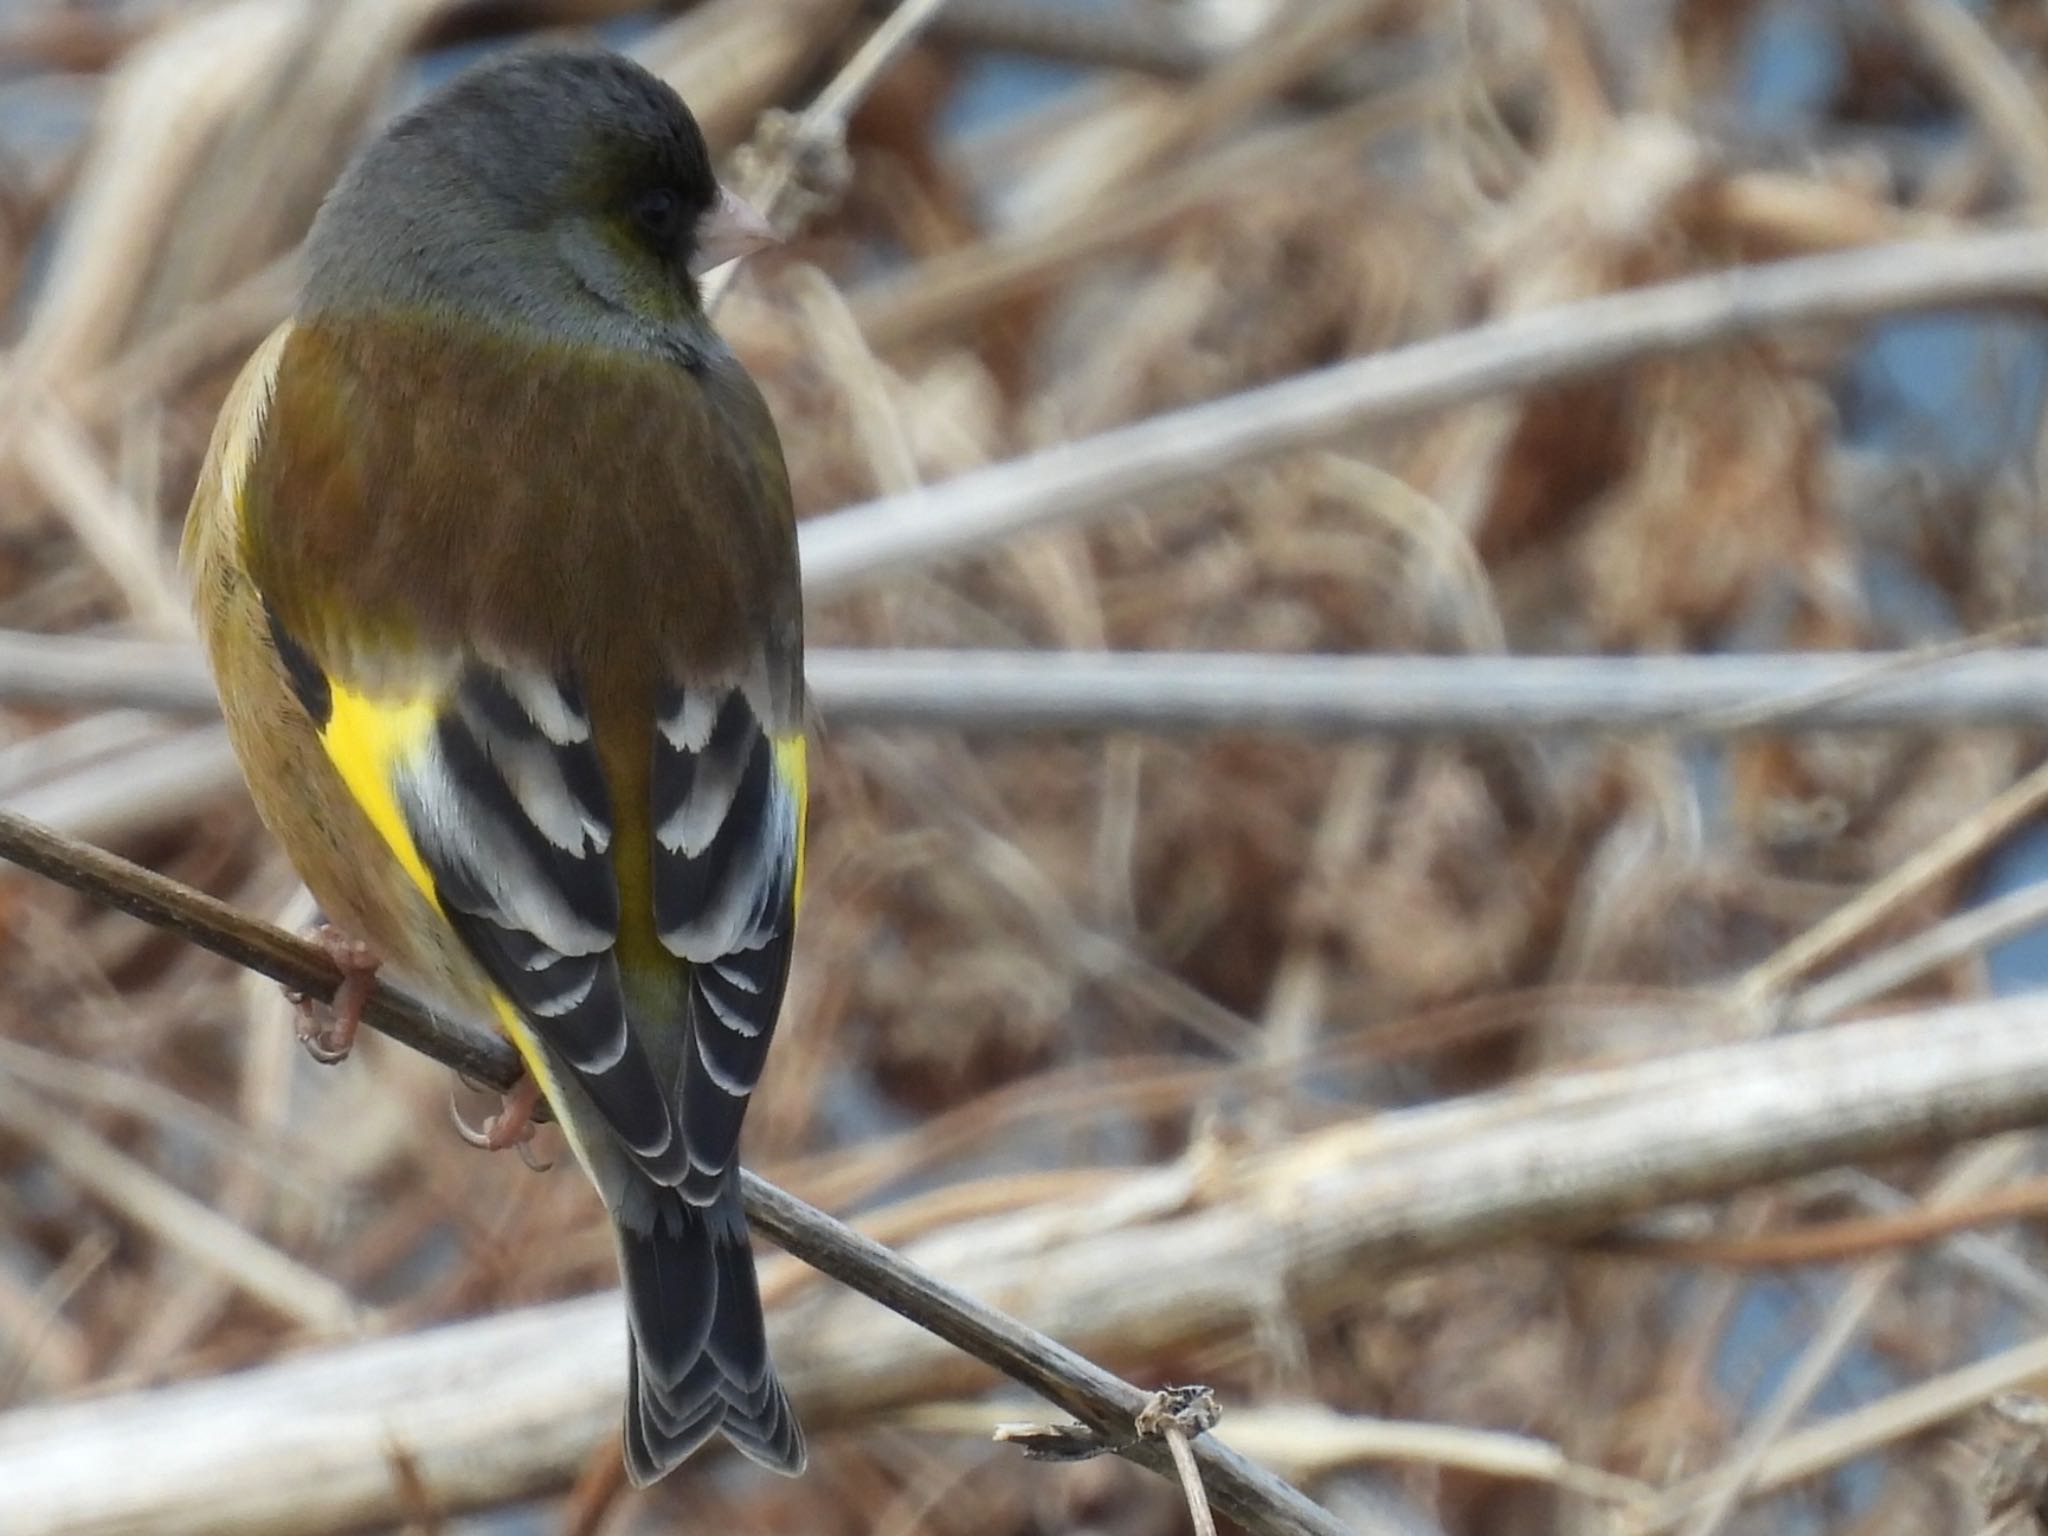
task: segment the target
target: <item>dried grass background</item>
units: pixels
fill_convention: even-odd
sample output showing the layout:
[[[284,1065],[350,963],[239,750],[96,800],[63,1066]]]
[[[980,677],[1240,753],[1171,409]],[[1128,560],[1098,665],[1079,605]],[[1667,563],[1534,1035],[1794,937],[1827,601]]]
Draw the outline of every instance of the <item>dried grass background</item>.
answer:
[[[1737,263],[2023,219],[2048,197],[2048,14],[2032,1],[1318,0],[1319,46],[1286,48],[1260,0],[1045,7],[959,0],[854,119],[847,197],[737,283],[720,322],[770,397],[807,515],[1483,319]],[[834,730],[822,728],[807,918],[783,1033],[749,1126],[749,1162],[810,1200],[850,1213],[961,1184],[970,1203],[1078,1198],[1025,1174],[1225,1156],[1328,1123],[1562,1069],[1712,1043],[1726,1018],[1641,1005],[1734,978],[1972,813],[2034,762],[2034,743],[2000,732],[1769,739],[1720,749],[1645,742],[1330,744],[1251,736],[1000,739]],[[1971,329],[1951,400],[1878,434],[1867,336],[1808,333],[1643,364],[1578,385],[1441,412],[1151,503],[1088,534],[1044,534],[815,604],[815,644],[1448,653],[1857,648],[1936,642],[2040,614],[2048,568],[2038,396],[2039,317],[2012,314]],[[337,1071],[303,1060],[274,988],[19,877],[0,884],[0,1392],[8,1405],[223,1371],[370,1329],[398,1330],[612,1285],[610,1239],[584,1181],[469,1151],[447,1127],[445,1073],[378,1040]],[[259,0],[26,4],[0,11],[0,273],[16,337],[0,393],[0,625],[19,630],[185,634],[171,545],[214,413],[236,367],[290,302],[293,246],[347,153],[450,52],[643,10],[622,0]],[[1757,1274],[1547,1247],[1424,1267],[1303,1312],[1276,1295],[1265,1331],[1107,1362],[1139,1382],[1209,1381],[1233,1417],[1276,1402],[1537,1437],[1587,1472],[1561,1484],[1448,1465],[1431,1450],[1324,1471],[1317,1495],[1387,1529],[1479,1534],[1629,1528],[1617,1487],[1672,1485],[1724,1459],[1783,1362],[1840,1300],[1839,1268]],[[417,1530],[1171,1533],[1188,1518],[1172,1488],[1120,1463],[1034,1468],[982,1444],[986,1407],[823,1432],[807,1479],[787,1485],[710,1457],[651,1495],[602,1494],[445,1518],[424,1501]],[[257,824],[210,729],[131,712],[0,711],[0,797],[261,912],[286,912],[295,883]],[[614,34],[681,87],[722,150],[739,146],[766,107],[803,103],[866,25],[855,0],[704,0]],[[1741,1531],[1976,1531],[1980,1450],[1950,1436],[1903,1442],[1738,1515]],[[1845,1407],[1967,1359],[2026,1324],[1985,1276],[1935,1252],[1897,1273],[1824,1401]],[[1072,79],[1016,115],[958,123],[1000,46],[1050,52]],[[1836,63],[1790,118],[1760,109],[1759,63],[1790,28]],[[1826,1179],[1699,1215],[1699,1233],[1854,1208]],[[1974,889],[1967,861],[1863,939],[1873,948],[1957,907]],[[1905,1001],[1978,995],[1985,969],[1966,961],[1921,980]],[[2031,1230],[2002,1230],[2011,1263],[2048,1261]]]

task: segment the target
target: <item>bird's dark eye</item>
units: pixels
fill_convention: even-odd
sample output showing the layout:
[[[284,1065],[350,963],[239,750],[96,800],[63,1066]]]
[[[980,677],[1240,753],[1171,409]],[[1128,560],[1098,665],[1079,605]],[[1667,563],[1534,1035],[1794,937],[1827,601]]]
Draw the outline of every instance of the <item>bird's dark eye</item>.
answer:
[[[682,201],[672,189],[661,187],[641,193],[633,204],[632,217],[642,233],[658,246],[670,245],[681,230]]]

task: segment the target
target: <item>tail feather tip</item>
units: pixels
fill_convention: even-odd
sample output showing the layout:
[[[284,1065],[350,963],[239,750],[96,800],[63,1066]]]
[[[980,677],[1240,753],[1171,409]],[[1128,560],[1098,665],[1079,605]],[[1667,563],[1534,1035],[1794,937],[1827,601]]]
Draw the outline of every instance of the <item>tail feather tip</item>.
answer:
[[[624,1442],[626,1470],[635,1486],[646,1486],[666,1474],[719,1433],[755,1463],[792,1476],[802,1472],[807,1458],[804,1437],[768,1358],[758,1289],[736,1185],[709,1206],[694,1206],[670,1192],[655,1220],[619,1227],[619,1244],[632,1338]]]
[[[779,1383],[773,1385],[761,1407],[747,1411],[719,1396],[679,1422],[670,1418],[636,1368],[624,1429],[625,1466],[632,1484],[643,1488],[661,1479],[720,1433],[745,1457],[777,1473],[793,1476],[803,1473],[808,1456],[804,1437]]]

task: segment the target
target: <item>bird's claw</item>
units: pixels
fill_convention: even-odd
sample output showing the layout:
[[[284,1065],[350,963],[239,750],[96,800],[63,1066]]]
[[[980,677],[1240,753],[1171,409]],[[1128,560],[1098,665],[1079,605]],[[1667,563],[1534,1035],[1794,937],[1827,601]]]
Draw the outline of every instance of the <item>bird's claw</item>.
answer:
[[[485,1120],[481,1126],[473,1125],[464,1118],[451,1092],[450,1105],[451,1118],[459,1135],[470,1145],[486,1151],[516,1150],[525,1166],[536,1172],[545,1172],[554,1165],[537,1160],[532,1150],[536,1121],[535,1112],[541,1101],[538,1083],[528,1074],[505,1096],[499,1110]]]
[[[354,1030],[345,1027],[333,1019],[322,1020],[314,1016],[315,1004],[301,995],[293,1000],[301,1010],[295,1033],[299,1042],[313,1060],[322,1065],[335,1065],[345,1060],[352,1053]]]
[[[342,982],[324,1008],[302,991],[286,989],[286,996],[298,1011],[297,1037],[312,1059],[323,1065],[334,1065],[346,1059],[352,1051],[380,962],[367,944],[345,935],[324,922],[313,929],[310,936],[342,972]]]

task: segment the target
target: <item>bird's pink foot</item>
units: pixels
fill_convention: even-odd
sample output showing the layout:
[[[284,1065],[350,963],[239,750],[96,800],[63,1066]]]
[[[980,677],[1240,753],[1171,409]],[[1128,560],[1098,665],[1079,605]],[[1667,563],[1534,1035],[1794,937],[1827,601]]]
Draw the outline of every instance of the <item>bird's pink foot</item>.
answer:
[[[367,944],[349,937],[324,922],[311,931],[309,938],[328,954],[344,976],[330,1003],[318,1005],[303,993],[287,992],[299,1011],[297,1037],[316,1062],[332,1065],[345,1059],[352,1051],[380,962]]]
[[[503,1098],[500,1109],[479,1127],[468,1124],[451,1102],[451,1110],[458,1133],[471,1145],[491,1152],[517,1148],[528,1166],[544,1172],[547,1165],[535,1163],[529,1149],[536,1127],[536,1115],[543,1101],[536,1078],[527,1073]]]

